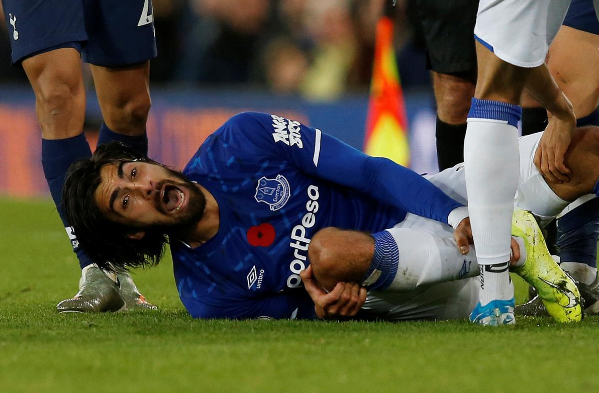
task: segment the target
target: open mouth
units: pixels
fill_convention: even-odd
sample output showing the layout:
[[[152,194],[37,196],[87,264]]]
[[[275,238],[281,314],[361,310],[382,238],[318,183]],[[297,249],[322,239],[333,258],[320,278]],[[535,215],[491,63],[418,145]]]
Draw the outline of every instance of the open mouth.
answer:
[[[185,195],[183,191],[177,187],[171,185],[167,185],[163,188],[162,195],[162,201],[164,205],[165,210],[169,213],[177,213],[183,205],[185,201]]]

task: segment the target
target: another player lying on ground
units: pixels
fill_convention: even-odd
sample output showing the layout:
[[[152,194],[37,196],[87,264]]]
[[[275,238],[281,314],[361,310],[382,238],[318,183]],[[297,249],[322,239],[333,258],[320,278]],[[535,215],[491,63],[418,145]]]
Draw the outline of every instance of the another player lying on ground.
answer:
[[[100,146],[91,160],[80,161],[71,168],[64,189],[65,210],[85,248],[99,261],[111,261],[114,267],[133,267],[159,262],[166,240],[170,240],[177,286],[182,302],[192,316],[200,318],[310,318],[327,314],[356,315],[369,289],[369,298],[363,308],[387,319],[466,318],[478,301],[476,279],[465,279],[479,274],[474,251],[470,246],[463,171],[461,167],[451,168],[429,179],[460,201],[455,201],[423,177],[388,160],[368,156],[317,130],[271,114],[245,113],[232,118],[206,140],[181,174],[170,170],[121,145]],[[517,211],[515,222],[514,270],[539,290],[551,315],[561,321],[577,321],[583,317],[577,287],[550,258],[532,215]],[[579,181],[580,192],[561,184],[553,191],[532,168],[523,182],[523,201],[539,192],[533,201],[547,202],[550,206],[522,203],[525,207],[545,216],[560,204],[593,190],[594,183],[587,187]],[[494,318],[493,312],[478,304],[471,318]],[[533,169],[534,145],[525,155]],[[312,297],[304,290],[300,274],[304,275]],[[502,316],[513,313],[513,300]]]

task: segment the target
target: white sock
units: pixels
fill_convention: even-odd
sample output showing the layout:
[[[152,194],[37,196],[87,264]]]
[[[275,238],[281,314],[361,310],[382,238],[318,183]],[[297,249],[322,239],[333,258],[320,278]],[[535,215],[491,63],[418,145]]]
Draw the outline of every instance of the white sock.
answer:
[[[576,262],[563,262],[559,265],[563,270],[567,272],[576,280],[584,284],[588,285],[592,284],[597,276],[597,268],[591,267],[584,263]]]
[[[472,246],[468,254],[462,255],[453,239],[441,237],[424,232],[407,228],[393,228],[388,230],[397,244],[399,258],[397,274],[390,285],[386,290],[393,291],[410,291],[422,286],[476,276],[479,272],[474,249]]]
[[[479,299],[481,306],[483,306],[494,300],[511,300],[514,296],[514,287],[509,272],[509,262],[490,265],[480,265],[480,284]]]
[[[511,226],[513,210],[513,202],[519,181],[519,159],[517,121],[519,120],[518,107],[513,105],[475,99],[469,115],[467,130],[464,146],[465,172],[468,200],[468,206],[478,261],[479,265],[492,265],[509,263],[511,250]],[[513,298],[513,287],[508,270],[500,266],[481,270],[481,283],[480,300],[483,305],[494,299],[507,300]],[[501,120],[505,116],[508,120]]]

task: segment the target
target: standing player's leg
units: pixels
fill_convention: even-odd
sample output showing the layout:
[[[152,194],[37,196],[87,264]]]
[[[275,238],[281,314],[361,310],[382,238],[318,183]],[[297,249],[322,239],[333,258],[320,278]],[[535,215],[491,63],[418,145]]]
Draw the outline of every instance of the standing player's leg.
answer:
[[[506,0],[498,1],[481,0],[474,32],[477,40],[478,77],[476,89],[469,116],[465,145],[466,180],[472,228],[481,272],[480,302],[471,315],[473,322],[496,326],[513,320],[513,287],[507,270],[510,252],[510,227],[513,209],[513,200],[518,183],[519,161],[517,138],[517,124],[521,117],[520,98],[525,85],[547,106],[563,109],[563,100],[556,103],[559,94],[546,68],[542,67],[550,43],[562,22],[568,5],[566,1],[558,8],[546,2]],[[555,122],[558,126],[571,125],[557,115]],[[518,32],[520,39],[514,43],[513,32]],[[539,35],[538,29],[543,29],[543,35]]]
[[[513,200],[518,185],[519,171],[518,137],[517,124],[520,119],[520,107],[517,105],[528,73],[527,69],[516,67],[501,60],[481,44],[477,44],[479,71],[476,91],[470,111],[464,149],[465,153],[466,181],[469,200],[468,205],[480,268],[480,302],[472,315],[477,317],[476,322],[492,325],[507,323],[513,323],[514,291],[508,269],[510,254],[510,234]]]
[[[157,56],[153,19],[152,0],[133,0],[125,2],[118,0],[88,2],[85,7],[85,20],[89,40],[83,52],[83,59],[90,64],[97,95],[104,120],[101,130],[98,143],[102,144],[114,140],[118,140],[134,148],[146,156],[148,145],[146,133],[146,123],[151,103],[149,89],[150,60]]]
[[[100,131],[98,143],[105,143],[116,140],[125,143],[147,156],[148,144],[146,132],[146,123],[151,103],[149,91],[149,60],[157,56],[154,32],[152,4],[150,0],[138,0],[123,2],[119,0],[105,0],[85,3],[85,13],[86,29],[89,39],[83,51],[84,60],[90,63],[96,91],[104,121]],[[128,308],[134,307],[156,309],[139,292],[128,273],[124,272],[116,272],[120,288],[120,293]],[[60,311],[67,311],[79,307],[77,299],[68,299],[57,306]],[[91,269],[99,269],[94,265]]]
[[[91,65],[91,69],[96,88],[96,92],[104,121],[100,130],[98,145],[116,140],[120,141],[147,156],[148,152],[148,141],[146,131],[146,124],[151,104],[149,89],[149,80],[150,64],[148,60],[142,63],[120,68],[113,68]]]
[[[74,48],[61,48],[27,58],[22,63],[36,96],[36,113],[42,129],[42,163],[45,176],[52,196],[82,268],[91,265],[92,261],[78,244],[76,237],[63,215],[61,197],[65,174],[72,163],[78,159],[91,156],[91,151],[86,139],[82,132],[86,101],[81,69],[80,53]],[[79,292],[76,296],[77,300],[77,307],[71,307],[68,311],[116,311],[123,307],[124,303],[114,282],[101,272],[91,272],[87,269],[83,271],[83,278],[90,274],[97,284]]]
[[[62,214],[61,197],[64,176],[71,163],[80,158],[88,157],[92,154],[82,131],[85,109],[85,92],[81,72],[80,50],[83,42],[88,38],[85,30],[82,1],[78,0],[70,0],[57,3],[47,1],[43,2],[30,0],[4,0],[4,11],[7,20],[13,28],[11,44],[12,50],[12,60],[14,64],[21,63],[27,75],[36,96],[36,112],[42,131],[42,165],[52,196],[81,265],[87,265],[92,262],[79,246],[75,236]],[[107,284],[103,289],[93,288],[80,309],[72,311],[111,311],[120,309],[124,304],[114,283],[107,278]]]
[[[437,109],[436,132],[437,156],[440,171],[463,162],[463,143],[466,130],[466,121],[476,82],[476,55],[472,33],[475,25],[478,0],[461,0],[449,2],[442,0],[416,0],[410,3],[417,7],[413,16],[426,44],[427,56],[427,66],[432,72],[434,92]]]
[[[439,171],[449,168],[463,161],[464,155],[464,141],[467,125],[466,121],[475,88],[475,73],[459,73],[453,74],[441,73],[432,71],[435,98],[437,106],[436,134],[437,154]]]

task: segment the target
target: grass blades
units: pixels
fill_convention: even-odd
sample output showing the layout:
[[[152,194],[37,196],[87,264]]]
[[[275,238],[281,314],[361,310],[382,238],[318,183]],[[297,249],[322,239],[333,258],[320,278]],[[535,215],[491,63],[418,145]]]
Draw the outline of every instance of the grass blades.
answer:
[[[0,393],[34,392],[129,392],[431,392],[590,392],[599,390],[599,376],[596,370],[599,357],[599,317],[588,317],[580,324],[560,325],[547,318],[519,318],[514,327],[484,328],[462,321],[391,323],[274,321],[198,321],[188,317],[178,299],[169,258],[157,268],[133,273],[133,277],[143,294],[161,309],[157,312],[131,312],[107,314],[56,314],[55,303],[76,293],[80,270],[51,201],[0,199]],[[523,298],[526,287],[519,285],[519,299]]]

